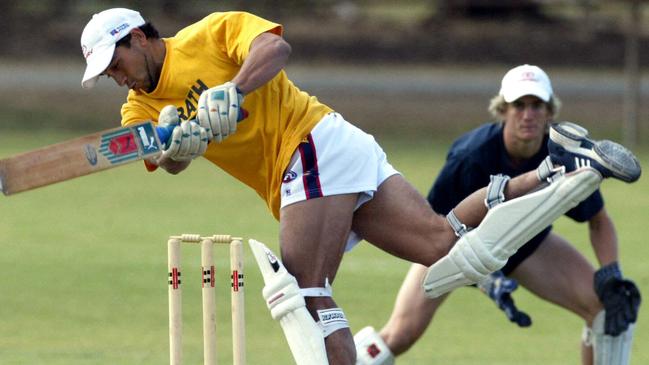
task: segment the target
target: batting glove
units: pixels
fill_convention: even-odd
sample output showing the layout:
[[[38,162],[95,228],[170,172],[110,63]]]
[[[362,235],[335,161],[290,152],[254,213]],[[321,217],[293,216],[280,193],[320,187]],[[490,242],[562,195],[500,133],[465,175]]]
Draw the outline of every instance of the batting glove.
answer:
[[[203,155],[207,149],[208,141],[207,131],[193,120],[180,123],[179,115],[175,106],[170,105],[163,108],[160,113],[158,121],[159,125],[165,127],[170,126],[175,126],[168,141],[165,146],[162,156],[177,161],[187,161]]]
[[[594,281],[595,290],[605,309],[605,324],[604,329],[606,335],[616,336],[626,331],[629,325],[636,322],[641,300],[641,295],[636,285],[630,280],[623,278],[617,261],[602,267],[595,272]]]
[[[158,118],[158,126],[164,128],[168,130],[172,130],[176,127],[180,125],[180,120],[178,112],[174,105],[166,105],[160,112]],[[165,144],[164,148],[168,148],[171,138],[169,138]]]
[[[203,92],[199,98],[198,105],[197,119],[200,125],[207,130],[210,141],[220,142],[236,131],[238,121],[244,118],[241,106],[243,100],[243,96],[241,92],[233,82],[227,82],[227,83],[211,88]]]
[[[483,292],[488,295],[505,314],[510,321],[521,327],[529,327],[532,322],[531,318],[525,312],[519,311],[515,304],[511,295],[518,287],[518,283],[514,279],[508,278],[500,271],[496,271],[490,275],[487,279],[477,284],[478,288]]]

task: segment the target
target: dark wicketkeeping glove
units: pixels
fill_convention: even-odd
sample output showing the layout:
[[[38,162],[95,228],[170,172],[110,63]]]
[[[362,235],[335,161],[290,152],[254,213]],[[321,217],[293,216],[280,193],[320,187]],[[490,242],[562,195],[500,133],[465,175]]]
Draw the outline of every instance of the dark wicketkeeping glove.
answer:
[[[521,327],[529,327],[532,323],[531,317],[524,312],[518,310],[510,294],[517,289],[518,285],[515,279],[508,278],[500,271],[496,271],[490,275],[489,279],[477,284],[478,288],[483,292],[488,295],[505,314],[510,321]]]
[[[627,330],[629,325],[636,322],[641,300],[641,295],[636,285],[630,280],[623,278],[617,262],[602,267],[594,273],[594,287],[596,292],[606,311],[605,320],[605,334],[615,336]]]

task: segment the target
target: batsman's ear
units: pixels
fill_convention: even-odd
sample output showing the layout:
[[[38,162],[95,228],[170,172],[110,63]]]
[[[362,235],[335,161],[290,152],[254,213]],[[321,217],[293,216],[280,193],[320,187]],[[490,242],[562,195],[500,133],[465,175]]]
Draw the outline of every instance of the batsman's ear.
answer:
[[[129,33],[129,34],[131,38],[130,43],[133,44],[137,44],[141,46],[143,46],[147,44],[149,40],[145,34],[141,29],[137,28],[133,28]]]

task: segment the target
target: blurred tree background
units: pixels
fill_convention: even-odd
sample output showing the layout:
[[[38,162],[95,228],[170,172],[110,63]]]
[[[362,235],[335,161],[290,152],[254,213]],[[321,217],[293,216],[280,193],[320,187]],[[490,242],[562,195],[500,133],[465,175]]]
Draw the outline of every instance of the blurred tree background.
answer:
[[[0,52],[7,57],[39,57],[44,54],[66,57],[78,57],[78,41],[81,30],[92,14],[106,8],[122,6],[139,9],[144,16],[158,26],[165,36],[169,36],[182,27],[214,11],[243,10],[252,12],[287,25],[286,37],[297,46],[301,60],[334,58],[355,62],[397,62],[401,63],[442,62],[454,63],[515,62],[522,52],[539,63],[601,67],[623,65],[624,41],[630,18],[629,7],[633,1],[573,0],[266,0],[183,1],[163,0],[144,0],[136,1],[24,0],[0,2],[1,19],[0,28],[7,37]],[[640,55],[642,64],[649,62],[649,53]],[[648,45],[643,33],[642,46]]]
[[[616,136],[634,144],[637,136],[649,132],[642,129],[642,120],[649,112],[642,105],[642,70],[649,65],[649,53],[642,51],[649,47],[647,10],[642,0],[267,0],[191,0],[183,1],[161,0],[119,1],[107,0],[24,0],[0,2],[0,29],[5,36],[0,52],[0,65],[6,65],[0,73],[0,95],[5,101],[5,111],[22,125],[38,114],[38,109],[25,112],[21,109],[38,90],[37,83],[47,84],[47,75],[39,78],[28,71],[50,72],[49,77],[63,79],[68,71],[76,79],[68,84],[70,90],[47,97],[59,103],[81,95],[76,88],[83,66],[79,43],[81,30],[93,14],[110,7],[126,7],[137,9],[161,31],[162,36],[171,36],[180,29],[214,11],[243,10],[252,12],[285,25],[285,38],[294,46],[291,63],[320,68],[324,65],[339,70],[343,65],[384,66],[379,72],[412,67],[453,67],[452,73],[467,74],[463,69],[483,69],[492,76],[486,81],[492,88],[469,101],[471,90],[458,91],[466,102],[480,103],[473,113],[467,113],[458,95],[448,105],[455,104],[453,119],[472,120],[487,118],[483,105],[507,69],[520,63],[533,63],[542,66],[556,80],[557,70],[564,69],[598,75],[612,72],[617,89],[602,97],[611,102],[603,112],[594,111],[578,118],[609,118],[605,122],[615,124]],[[106,105],[95,106],[84,92],[84,105],[53,106],[55,112],[66,114],[66,126],[96,128],[76,115],[91,105],[97,110],[102,128],[110,114],[111,126],[118,117],[112,99],[118,104],[124,94],[116,95],[113,84],[111,90],[93,94],[111,100],[112,114]],[[361,108],[345,99],[312,86],[309,90],[348,114]],[[374,105],[365,107],[376,114],[351,114],[359,124],[380,119],[392,109]],[[415,112],[403,114],[400,119],[422,119],[422,125],[430,119],[448,119],[449,111],[439,115],[425,115]],[[573,92],[579,100],[593,90],[586,84]],[[581,109],[586,111],[593,105],[602,105],[601,100],[587,99]],[[453,134],[467,126],[435,126]],[[378,88],[363,95],[368,98],[386,97]],[[51,115],[52,111],[44,107],[43,114]],[[354,95],[353,101],[362,100],[363,96]],[[7,85],[20,85],[20,91]],[[603,80],[605,86],[614,85]]]

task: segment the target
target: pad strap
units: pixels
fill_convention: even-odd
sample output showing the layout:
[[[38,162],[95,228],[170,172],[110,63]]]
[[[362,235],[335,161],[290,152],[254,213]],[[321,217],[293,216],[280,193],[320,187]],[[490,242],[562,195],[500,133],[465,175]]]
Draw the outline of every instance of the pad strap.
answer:
[[[455,234],[458,238],[461,237],[472,229],[471,227],[468,227],[460,221],[456,215],[455,216],[454,210],[451,210],[446,216],[447,221],[454,231]]]
[[[330,309],[317,310],[317,313],[319,320],[317,324],[322,330],[324,338],[328,337],[332,333],[340,329],[349,328],[349,324],[344,313],[341,308],[328,308]]]
[[[592,347],[593,343],[593,332],[591,328],[587,324],[583,326],[582,335],[581,339],[583,344],[584,345],[588,347]]]
[[[332,297],[332,288],[329,283],[328,278],[326,278],[324,287],[300,288],[300,292],[303,297]]]
[[[316,323],[322,331],[323,337],[326,338],[332,333],[340,329],[349,328],[349,324],[342,309],[338,308],[330,308],[328,309],[317,310],[318,320]],[[326,277],[324,287],[301,288],[300,292],[303,297],[332,297],[332,288],[327,278]]]
[[[486,207],[490,209],[501,203],[505,201],[504,190],[508,181],[511,180],[509,176],[501,174],[495,175],[490,175],[490,182],[487,188],[486,197],[484,202]]]
[[[551,182],[556,179],[558,173],[560,175],[566,172],[564,166],[555,167],[552,161],[550,156],[547,156],[541,163],[536,170],[537,179],[541,182]]]
[[[551,156],[547,156],[541,163],[537,168],[536,171],[537,177],[540,182],[543,182],[550,177],[553,173],[554,166],[550,157]]]

